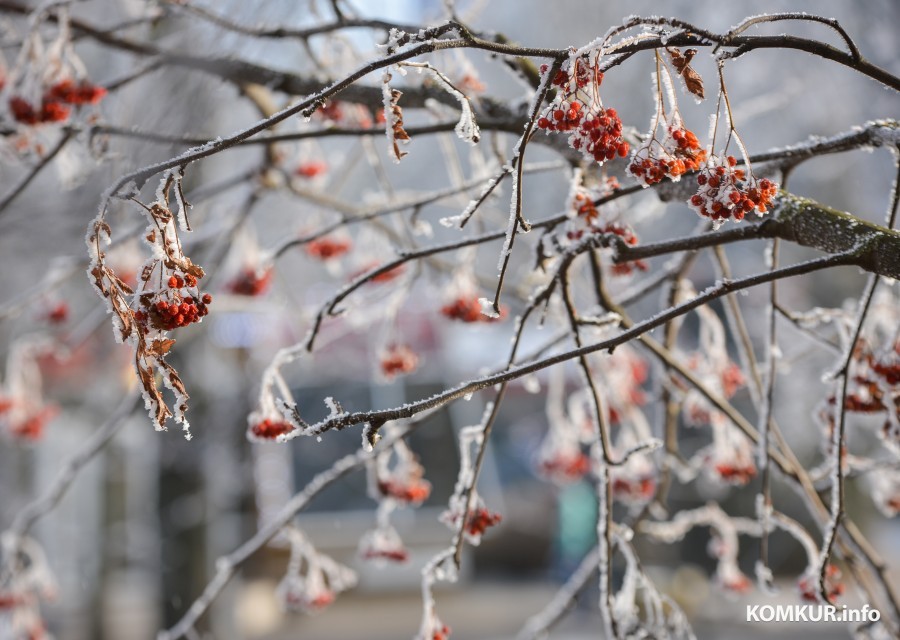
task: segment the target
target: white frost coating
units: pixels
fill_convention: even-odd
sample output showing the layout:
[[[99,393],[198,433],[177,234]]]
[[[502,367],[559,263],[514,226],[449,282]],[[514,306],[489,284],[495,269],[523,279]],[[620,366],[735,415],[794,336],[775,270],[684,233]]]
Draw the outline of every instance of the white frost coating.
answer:
[[[324,399],[324,402],[329,411],[328,419],[333,419],[343,414],[343,411],[339,404],[335,401],[333,397],[329,396]]]
[[[775,595],[779,592],[774,586],[774,576],[770,567],[766,566],[763,562],[758,560],[754,565],[754,570],[758,585],[762,591],[768,595]]]
[[[442,568],[452,558],[455,550],[452,546],[436,554],[426,565],[422,570],[422,580],[421,584],[423,611],[423,616],[419,631],[413,640],[432,640],[436,638],[447,637],[448,630],[436,614],[435,602],[432,591],[433,584],[439,580],[445,580],[456,581],[456,574],[455,570],[449,573]]]
[[[499,178],[492,178],[488,180],[478,198],[470,201],[467,205],[463,212],[457,215],[444,217],[439,220],[440,224],[448,228],[456,226],[461,228],[464,223],[471,217],[483,201],[492,193],[499,183]],[[501,178],[512,170],[509,166],[505,166],[499,177]]]
[[[459,138],[472,145],[477,144],[480,139],[480,130],[478,126],[468,97],[456,88],[446,76],[428,63],[400,63],[399,68],[408,67],[413,67],[421,71],[427,71],[433,77],[452,95],[458,100],[461,110],[460,118],[455,128],[455,132]]]
[[[399,164],[400,160],[400,155],[398,152],[398,141],[396,140],[394,126],[396,123],[396,118],[394,114],[394,97],[389,83],[392,78],[391,74],[386,68],[382,77],[382,93],[383,107],[385,119],[385,131],[388,143],[388,153],[393,159],[395,163]]]
[[[474,206],[477,204],[476,201],[471,201],[467,207],[463,214],[443,217],[439,219],[439,223],[446,228],[458,227],[463,219],[465,218],[465,211],[474,210]]]
[[[480,139],[480,130],[478,126],[468,98],[459,93],[460,98],[461,114],[460,119],[455,128],[455,132],[460,139],[465,141],[472,145],[477,144]]]
[[[867,122],[865,126],[871,131],[873,142],[876,146],[886,146],[895,148],[900,147],[900,123],[896,120],[889,119],[885,120],[879,120]]]
[[[382,439],[381,433],[374,429],[371,424],[367,424],[363,430],[361,435],[362,437],[362,447],[365,452],[370,453],[374,450],[375,445]],[[399,451],[403,448],[398,446],[394,448]]]
[[[502,273],[504,264],[510,253],[514,235],[517,225],[519,197],[519,190],[518,175],[516,171],[512,169],[511,173],[512,187],[510,202],[510,216],[507,230],[503,245],[499,255],[497,270]]]
[[[167,191],[167,186],[172,186],[174,193],[177,207],[175,213],[179,228],[185,232],[190,232],[191,228],[187,216],[187,209],[192,207],[184,198],[182,184],[184,175],[183,168],[179,168],[165,172],[161,179],[156,192],[156,201],[161,203],[166,200],[165,195]]]
[[[541,391],[541,385],[540,380],[537,375],[533,374],[522,378],[523,387],[527,393],[534,394],[539,394]]]
[[[481,314],[490,318],[500,318],[500,313],[495,310],[492,301],[484,297],[480,297],[478,301],[480,305]]]
[[[285,610],[300,610],[307,614],[316,613],[333,600],[336,594],[348,590],[357,584],[356,573],[316,550],[299,529],[289,526],[283,530],[291,543],[291,553],[285,576],[276,588],[276,594]]]
[[[427,220],[418,219],[412,226],[412,231],[414,235],[428,238],[432,238],[434,234],[432,226]]]

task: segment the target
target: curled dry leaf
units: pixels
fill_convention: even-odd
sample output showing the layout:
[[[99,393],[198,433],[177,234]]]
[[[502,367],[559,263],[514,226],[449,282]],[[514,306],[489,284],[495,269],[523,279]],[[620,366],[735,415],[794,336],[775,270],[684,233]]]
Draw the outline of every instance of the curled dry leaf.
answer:
[[[399,99],[402,95],[402,92],[396,89],[391,89],[390,110],[390,125],[392,130],[393,150],[394,157],[398,160],[408,154],[400,149],[397,141],[402,141],[406,142],[410,140],[409,134],[405,131],[402,110],[398,103]]]
[[[670,56],[672,64],[678,74],[683,80],[687,90],[701,100],[705,98],[705,93],[702,79],[698,72],[691,67],[690,62],[697,53],[697,49],[687,49],[683,52],[675,48],[667,48],[666,50]]]

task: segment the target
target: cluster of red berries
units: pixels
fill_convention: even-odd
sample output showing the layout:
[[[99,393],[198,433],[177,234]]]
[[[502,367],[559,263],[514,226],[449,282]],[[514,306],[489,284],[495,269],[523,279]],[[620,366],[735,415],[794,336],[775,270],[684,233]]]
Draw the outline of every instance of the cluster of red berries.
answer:
[[[725,482],[729,484],[741,486],[745,485],[756,476],[757,470],[752,461],[746,461],[742,462],[737,461],[733,462],[720,462],[715,464],[713,468],[717,476]]]
[[[710,218],[717,224],[729,219],[742,220],[747,213],[757,210],[758,215],[762,215],[777,192],[777,186],[766,178],[758,180],[751,175],[748,179],[743,170],[736,168],[737,160],[732,156],[722,157],[712,156],[704,164],[697,176],[698,191],[690,198],[689,204],[699,215]]]
[[[186,326],[199,322],[208,314],[208,306],[212,301],[211,294],[194,295],[184,292],[185,288],[195,288],[197,284],[197,278],[190,274],[182,275],[171,275],[167,282],[169,289],[155,299],[151,297],[142,300],[143,307],[134,313],[135,320],[143,329],[146,334],[150,328],[167,331]]]
[[[9,429],[12,436],[32,441],[36,441],[42,438],[47,423],[58,414],[58,410],[56,407],[45,407],[27,415],[23,419],[10,423]]]
[[[398,548],[394,549],[368,549],[363,552],[362,557],[366,560],[384,560],[399,563],[404,563],[408,561],[409,557],[408,551],[404,548]]]
[[[574,195],[572,205],[577,216],[590,224],[599,218],[599,210],[587,192],[579,191]]]
[[[70,108],[61,102],[44,99],[39,107],[33,106],[27,101],[17,95],[9,99],[9,107],[13,117],[16,121],[29,126],[46,123],[63,122],[67,120],[70,114]]]
[[[499,317],[488,316],[482,313],[482,306],[479,300],[476,296],[459,296],[441,308],[441,312],[445,317],[467,323],[476,323],[480,322],[485,323],[494,322],[502,319],[506,316],[507,310],[502,306]]]
[[[9,103],[10,110],[14,119],[22,124],[31,125],[54,122],[62,122],[68,119],[71,110],[70,105],[96,104],[107,94],[105,89],[84,81],[77,84],[71,80],[63,80],[51,86],[43,95],[40,106],[34,106],[20,96],[14,96],[10,98]]]
[[[858,354],[853,354],[858,359],[863,360],[869,367],[876,376],[881,378],[889,387],[900,385],[900,340],[895,342],[892,349],[883,354],[879,357],[861,340],[861,347]]]
[[[7,609],[12,609],[23,605],[28,602],[28,598],[25,596],[12,593],[6,593],[0,592],[0,611]]]
[[[568,143],[574,149],[580,151],[587,160],[593,159],[601,164],[616,157],[625,157],[630,147],[622,136],[622,123],[615,109],[604,108],[597,97],[597,92],[604,76],[596,66],[583,59],[576,59],[574,63],[574,74],[570,76],[572,62],[567,61],[550,82],[559,89],[555,98],[542,113],[537,122],[537,127],[547,132],[568,132]],[[541,65],[542,73],[548,73],[548,65]]]
[[[733,362],[729,362],[725,369],[720,373],[723,395],[727,398],[731,398],[737,390],[744,385],[746,381],[742,370],[740,366]]]
[[[273,271],[271,268],[259,269],[252,267],[245,267],[238,276],[229,282],[226,288],[229,292],[237,295],[250,296],[258,296],[264,294],[270,287],[273,275]]]
[[[311,594],[304,590],[289,590],[284,595],[284,604],[290,609],[299,609],[305,611],[319,611],[329,606],[334,602],[336,597],[334,592],[326,588],[315,594]]]
[[[479,507],[469,513],[466,519],[465,530],[469,535],[476,537],[481,537],[487,529],[500,523],[503,517],[498,513],[493,513],[484,507]]]
[[[743,572],[731,572],[726,576],[719,577],[718,583],[721,587],[732,593],[743,594],[749,592],[752,587],[752,582]]]
[[[628,168],[629,172],[645,185],[649,186],[660,182],[666,177],[677,180],[685,173],[698,170],[702,162],[706,160],[706,151],[701,149],[699,141],[693,132],[683,127],[670,126],[667,130],[667,136],[660,144],[654,138],[636,151]],[[660,152],[655,151],[654,142],[660,145]]]
[[[426,500],[430,495],[431,491],[431,484],[427,481],[420,477],[410,477],[407,482],[401,482],[391,479],[383,480],[379,479],[377,483],[378,491],[382,496],[392,498],[397,501],[409,504],[420,504]]]
[[[896,361],[890,362],[873,360],[870,365],[873,372],[884,380],[888,385],[893,386],[900,385],[900,361]]]
[[[829,603],[833,604],[845,591],[845,585],[840,581],[842,574],[838,567],[832,564],[828,564],[826,568],[826,573],[824,583],[824,588]],[[809,573],[801,577],[798,583],[798,589],[803,600],[810,602],[818,602],[819,598],[818,585],[818,576]]]
[[[617,476],[612,479],[611,487],[613,498],[625,503],[646,503],[654,497],[656,489],[656,482],[654,478],[649,476],[644,476],[631,478],[622,476]]]
[[[336,239],[322,238],[320,239],[311,241],[305,245],[305,250],[308,255],[319,260],[327,260],[339,257],[349,251],[352,246],[352,242],[348,239]]]
[[[602,83],[604,75],[597,64],[591,64],[586,58],[579,58],[573,61],[566,60],[550,82],[553,86],[558,87],[568,95],[575,93],[578,89],[584,89],[591,85],[598,88]],[[549,72],[549,65],[543,63],[540,68],[541,75]],[[574,64],[574,73],[570,78],[571,65]]]
[[[389,346],[382,355],[380,361],[382,373],[388,378],[413,372],[418,367],[418,356],[409,346],[400,344],[395,344]]]
[[[107,91],[103,88],[85,81],[76,84],[73,80],[67,79],[54,84],[48,91],[45,98],[73,105],[98,104],[101,99],[106,95]]]
[[[560,452],[553,456],[540,461],[538,465],[538,471],[543,477],[560,484],[571,483],[583,477],[590,471],[591,463],[589,456],[583,452],[579,451],[572,454]]]
[[[407,562],[409,558],[409,554],[406,548],[402,547],[388,547],[380,548],[372,547],[362,550],[361,557],[366,560],[384,560],[392,562],[401,563]]]
[[[646,403],[646,394],[640,386],[647,380],[649,367],[644,361],[636,357],[631,359],[630,366],[631,375],[628,380],[629,384],[622,394],[620,393],[618,398],[611,399],[608,408],[610,424],[619,424],[622,418],[619,411],[615,405],[619,402],[623,402],[629,405],[639,406]]]
[[[386,561],[398,563],[405,563],[409,558],[409,553],[396,531],[390,527],[380,528],[367,532],[362,538],[360,544],[360,556],[366,560]]]
[[[601,164],[617,157],[625,157],[629,150],[629,143],[622,138],[623,125],[615,109],[601,107],[593,112],[582,107],[581,103],[576,100],[570,103],[564,102],[556,105],[539,118],[538,127],[546,131],[569,132],[568,141],[572,148],[581,152],[586,158],[594,160]]]
[[[322,105],[319,109],[317,113],[326,119],[335,122],[340,122],[344,116],[344,111],[342,102],[333,100],[331,100]]]
[[[450,627],[445,624],[441,623],[440,621],[436,621],[436,627],[432,630],[430,640],[449,640],[451,632]]]
[[[883,501],[882,510],[883,511],[887,512],[890,517],[896,516],[900,511],[900,495],[895,495],[890,497]]]
[[[846,394],[844,405],[846,411],[861,413],[878,413],[886,410],[883,393],[876,381],[864,375],[856,375],[851,378],[856,386],[855,390]],[[828,396],[827,403],[833,406],[838,402],[834,394]],[[833,415],[829,410],[829,422],[833,422]]]
[[[303,162],[295,168],[294,174],[304,178],[314,178],[327,172],[329,167],[325,162],[317,161]]]
[[[46,310],[44,318],[51,324],[58,325],[65,323],[69,317],[69,308],[67,302],[61,301]]]
[[[265,418],[251,425],[250,429],[250,433],[257,438],[268,440],[274,440],[279,436],[287,434],[294,431],[295,427],[292,423],[278,418]]]
[[[485,84],[481,81],[479,77],[471,73],[467,73],[456,81],[456,87],[462,92],[469,94],[475,93],[476,94],[483,93],[487,88]]]
[[[316,116],[332,123],[352,124],[360,128],[367,129],[373,127],[373,120],[377,120],[377,124],[384,124],[384,120],[383,109],[379,110],[374,119],[371,111],[366,107],[362,105],[358,105],[336,100],[332,100],[327,102],[315,112]]]
[[[888,410],[885,397],[885,386],[892,387],[900,385],[900,360],[895,356],[900,356],[900,341],[895,346],[893,352],[878,358],[865,340],[860,339],[855,348],[853,358],[860,368],[851,378],[854,384],[854,389],[846,394],[844,408],[848,411],[863,413],[877,413]],[[837,399],[833,393],[827,400],[827,404],[836,405]],[[895,401],[900,416],[900,396]]]
[[[638,238],[630,226],[617,222],[613,222],[601,227],[596,228],[598,233],[608,233],[616,235],[622,238],[625,243],[630,246],[636,246],[639,242]],[[630,261],[612,264],[611,271],[613,275],[631,275],[635,270],[646,271],[649,269],[648,263],[642,260]]]

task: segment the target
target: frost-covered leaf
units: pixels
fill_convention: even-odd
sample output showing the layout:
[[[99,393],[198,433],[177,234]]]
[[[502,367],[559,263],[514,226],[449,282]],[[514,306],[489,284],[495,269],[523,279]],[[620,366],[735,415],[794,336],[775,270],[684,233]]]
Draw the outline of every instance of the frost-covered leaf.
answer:
[[[682,52],[676,48],[667,48],[672,63],[676,71],[682,78],[685,84],[687,90],[701,100],[705,98],[705,93],[702,79],[698,72],[691,67],[690,62],[697,53],[697,49],[688,49]]]

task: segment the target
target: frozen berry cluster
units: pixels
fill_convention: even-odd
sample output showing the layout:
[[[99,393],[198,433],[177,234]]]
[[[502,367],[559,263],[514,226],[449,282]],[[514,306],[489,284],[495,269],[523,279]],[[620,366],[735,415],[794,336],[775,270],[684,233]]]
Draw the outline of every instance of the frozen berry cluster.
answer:
[[[477,296],[458,296],[442,307],[441,312],[445,317],[465,323],[476,323],[481,322],[485,323],[494,322],[503,318],[506,314],[506,309],[502,307],[499,316],[494,317],[483,314],[483,307]]]
[[[226,288],[231,293],[244,296],[259,296],[267,292],[271,284],[273,275],[272,267],[260,269],[250,266],[243,269],[238,276],[229,282]]]
[[[599,98],[599,88],[603,78],[597,62],[592,63],[583,58],[566,61],[550,82],[557,90],[555,97],[540,115],[536,125],[546,132],[567,132],[569,145],[588,159],[602,164],[617,157],[625,157],[630,147],[623,137],[623,124],[615,109],[605,108]],[[546,64],[541,67],[542,74],[550,73]]]
[[[426,480],[415,474],[410,474],[410,476],[402,481],[396,478],[379,479],[377,483],[377,488],[380,495],[391,498],[400,502],[408,504],[420,504],[426,500],[430,496],[431,490],[431,484]]]
[[[267,440],[274,440],[278,437],[292,432],[296,428],[293,424],[283,419],[282,418],[264,418],[254,422],[250,426],[250,434],[256,438]]]
[[[34,105],[21,96],[14,96],[9,99],[9,107],[12,117],[18,122],[30,126],[47,123],[63,122],[68,120],[73,105],[97,104],[106,94],[106,89],[84,81],[77,84],[71,80],[63,80],[51,86],[44,94],[39,105]]]
[[[414,372],[418,365],[418,354],[408,346],[401,344],[392,344],[381,355],[380,362],[382,373],[389,378]]]
[[[698,170],[706,158],[706,151],[701,149],[699,141],[694,133],[680,125],[666,127],[666,136],[660,141],[653,137],[635,151],[628,169],[632,175],[646,186],[658,183],[667,177],[677,181],[685,173]]]
[[[212,296],[207,293],[201,295],[197,289],[197,278],[190,274],[180,275],[176,274],[169,277],[167,281],[168,288],[153,294],[145,294],[140,297],[141,307],[134,313],[134,318],[145,334],[152,330],[168,331],[200,322],[208,313],[208,307],[212,301]]]
[[[306,253],[311,257],[324,261],[336,258],[341,256],[348,252],[352,247],[352,242],[348,239],[337,239],[321,238],[307,243],[305,247]]]
[[[777,192],[777,185],[765,178],[758,180],[752,175],[748,176],[744,170],[736,168],[737,161],[733,155],[723,157],[711,156],[702,165],[697,176],[698,191],[689,199],[689,204],[700,216],[710,218],[717,227],[730,218],[739,222],[747,214],[755,210],[761,217]]]

